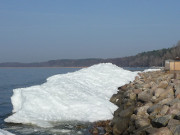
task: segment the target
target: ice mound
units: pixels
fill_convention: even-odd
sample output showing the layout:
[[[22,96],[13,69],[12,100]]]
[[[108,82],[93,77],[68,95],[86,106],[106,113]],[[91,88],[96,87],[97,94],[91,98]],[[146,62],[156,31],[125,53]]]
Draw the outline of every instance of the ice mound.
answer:
[[[13,134],[7,131],[0,129],[0,135],[16,135],[14,134]]]
[[[110,97],[117,91],[117,87],[125,84],[134,79],[138,72],[133,72],[125,70],[114,65],[110,63],[104,63],[85,68],[75,72],[71,73],[55,75],[47,79],[47,82],[41,85],[33,86],[26,88],[19,88],[13,90],[13,95],[11,99],[13,106],[13,114],[4,120],[6,121],[4,122],[21,123],[34,124],[43,127],[50,127],[54,124],[59,122],[68,121],[87,121],[91,122],[101,120],[110,119],[113,117],[112,114],[117,108],[115,105],[109,102]]]

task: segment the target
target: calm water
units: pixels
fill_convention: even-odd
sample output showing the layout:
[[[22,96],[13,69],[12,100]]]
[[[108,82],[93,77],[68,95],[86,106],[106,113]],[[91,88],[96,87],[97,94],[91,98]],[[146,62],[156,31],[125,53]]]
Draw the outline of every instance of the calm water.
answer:
[[[44,83],[48,77],[49,77],[56,74],[62,74],[79,70],[81,68],[0,68],[0,129],[4,129],[16,134],[17,135],[26,135],[24,134],[31,135],[36,135],[34,134],[41,135],[53,135],[51,134],[58,135],[67,135],[84,134],[88,134],[88,128],[92,125],[89,123],[67,122],[68,123],[59,124],[57,127],[45,129],[46,128],[40,128],[35,126],[16,124],[8,124],[4,122],[4,119],[8,117],[11,113],[12,111],[12,107],[10,98],[13,94],[12,90],[16,88],[28,87],[34,85],[38,85]],[[125,68],[132,71],[137,71],[144,70],[144,68]]]

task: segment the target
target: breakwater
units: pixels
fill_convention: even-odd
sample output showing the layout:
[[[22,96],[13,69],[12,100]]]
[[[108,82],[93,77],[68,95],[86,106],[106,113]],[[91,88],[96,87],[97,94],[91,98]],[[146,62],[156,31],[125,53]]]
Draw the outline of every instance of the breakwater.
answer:
[[[118,106],[118,109],[114,113],[114,117],[110,124],[111,124],[113,130],[107,134],[120,135],[127,135],[131,134],[144,135],[148,134],[157,135],[170,135],[175,134],[179,135],[180,133],[180,79],[179,74],[176,75],[176,79],[174,79],[174,74],[170,73],[167,73],[163,71],[155,71],[153,72],[147,72],[139,73],[139,76],[136,77],[134,81],[130,83],[118,88],[118,92],[111,97],[110,101]]]

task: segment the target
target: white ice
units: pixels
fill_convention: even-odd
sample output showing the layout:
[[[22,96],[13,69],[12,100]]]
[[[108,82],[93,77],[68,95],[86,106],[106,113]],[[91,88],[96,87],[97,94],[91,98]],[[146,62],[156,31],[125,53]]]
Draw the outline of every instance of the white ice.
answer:
[[[14,134],[13,134],[5,130],[1,129],[0,130],[0,135],[16,135]]]
[[[158,71],[162,70],[158,68],[156,69],[147,69],[142,72],[151,72],[156,71]]]
[[[113,112],[118,108],[113,104],[108,101],[112,95],[117,92],[117,87],[121,86],[133,80],[138,73],[125,70],[114,65],[110,63],[105,63],[92,66],[91,67],[82,69],[73,73],[61,74],[53,76],[47,79],[47,82],[41,85],[33,86],[32,87],[15,89],[13,91],[13,95],[11,99],[13,106],[13,114],[4,120],[6,122],[19,123],[30,124],[34,124],[43,127],[52,127],[55,123],[59,122],[68,121],[87,121],[92,122],[96,121],[101,120],[111,119]]]

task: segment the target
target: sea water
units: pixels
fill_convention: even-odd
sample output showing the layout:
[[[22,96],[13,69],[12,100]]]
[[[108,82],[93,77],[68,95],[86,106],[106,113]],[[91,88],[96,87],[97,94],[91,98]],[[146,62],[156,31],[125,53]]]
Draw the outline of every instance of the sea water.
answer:
[[[71,121],[71,120],[61,123],[55,123],[56,126],[50,127],[46,127],[34,125],[26,124],[19,124],[5,123],[4,120],[5,119],[11,115],[12,115],[12,111],[13,109],[10,98],[13,94],[13,89],[22,88],[28,87],[36,85],[40,85],[46,82],[46,79],[51,76],[57,74],[65,74],[71,72],[71,73],[80,70],[80,68],[1,68],[0,71],[0,129],[4,129],[18,135],[31,134],[40,134],[44,135],[51,134],[60,134],[64,135],[77,134],[89,134],[88,130],[91,125],[91,123],[85,121],[81,121],[81,122],[75,120]],[[134,70],[138,70],[135,68],[131,69]]]

